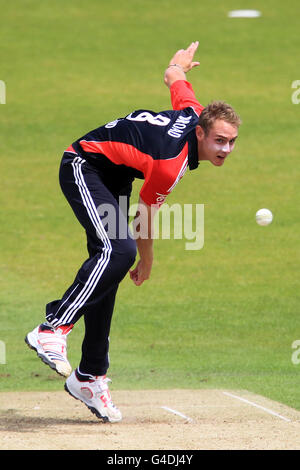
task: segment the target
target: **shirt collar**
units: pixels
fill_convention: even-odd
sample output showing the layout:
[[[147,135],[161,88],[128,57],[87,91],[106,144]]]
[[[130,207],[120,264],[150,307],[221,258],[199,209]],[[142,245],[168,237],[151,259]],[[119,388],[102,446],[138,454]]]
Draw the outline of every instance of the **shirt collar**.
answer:
[[[199,164],[198,157],[198,144],[196,136],[195,129],[193,129],[189,134],[187,139],[188,141],[188,161],[189,169],[192,170],[197,168]]]

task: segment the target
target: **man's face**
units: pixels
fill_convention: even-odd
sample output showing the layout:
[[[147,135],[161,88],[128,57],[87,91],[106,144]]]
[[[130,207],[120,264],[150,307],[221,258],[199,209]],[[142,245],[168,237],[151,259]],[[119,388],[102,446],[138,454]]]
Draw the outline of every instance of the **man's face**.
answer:
[[[234,149],[235,141],[238,135],[238,128],[220,119],[215,121],[212,128],[209,131],[208,135],[206,135],[200,126],[196,126],[196,134],[198,142],[198,157],[199,161],[204,160],[209,160],[214,166],[221,166],[227,157],[232,151]]]

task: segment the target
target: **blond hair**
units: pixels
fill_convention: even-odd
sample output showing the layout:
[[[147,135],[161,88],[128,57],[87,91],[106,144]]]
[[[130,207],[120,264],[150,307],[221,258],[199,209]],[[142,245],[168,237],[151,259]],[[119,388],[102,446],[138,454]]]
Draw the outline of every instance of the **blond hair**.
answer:
[[[219,119],[224,121],[238,128],[242,122],[240,118],[235,111],[232,106],[222,101],[214,101],[207,105],[204,109],[200,115],[198,123],[201,126],[207,136],[215,121]]]

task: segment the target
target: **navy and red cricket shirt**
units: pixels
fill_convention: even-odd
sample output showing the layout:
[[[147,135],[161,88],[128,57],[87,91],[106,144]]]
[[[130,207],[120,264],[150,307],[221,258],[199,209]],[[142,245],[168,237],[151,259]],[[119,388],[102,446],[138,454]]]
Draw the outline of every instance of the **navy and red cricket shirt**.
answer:
[[[200,114],[204,108],[196,98],[191,84],[184,80],[178,80],[170,87],[171,99],[173,109],[157,113],[149,110],[137,110],[124,117],[108,123],[89,132],[74,142],[66,151],[76,153],[98,168],[104,182],[111,191],[120,194],[123,187],[128,187],[136,177],[145,180],[140,191],[140,197],[147,204],[160,206],[182,177],[189,166],[190,171],[198,167],[197,141],[195,130]]]

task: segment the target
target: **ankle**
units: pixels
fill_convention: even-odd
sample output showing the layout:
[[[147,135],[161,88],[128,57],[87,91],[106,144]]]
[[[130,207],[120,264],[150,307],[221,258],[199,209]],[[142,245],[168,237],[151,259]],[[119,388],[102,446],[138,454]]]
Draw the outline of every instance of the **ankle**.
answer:
[[[78,366],[75,370],[75,374],[78,381],[83,382],[92,382],[96,380],[99,376],[97,376],[84,372],[78,369],[80,368]]]

